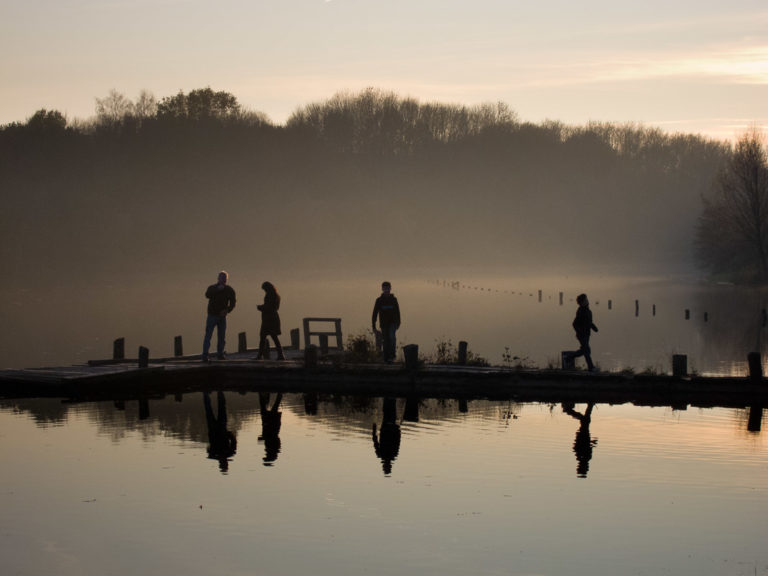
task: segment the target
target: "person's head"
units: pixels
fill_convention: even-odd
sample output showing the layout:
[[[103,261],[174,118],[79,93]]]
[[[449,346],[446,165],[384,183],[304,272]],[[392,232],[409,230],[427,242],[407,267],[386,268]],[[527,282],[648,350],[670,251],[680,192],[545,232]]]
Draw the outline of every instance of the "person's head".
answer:
[[[218,283],[221,284],[226,284],[228,280],[228,273],[225,271],[220,271],[218,275]]]
[[[578,295],[576,300],[578,305],[582,306],[586,306],[589,304],[588,299],[586,294],[583,293]]]
[[[274,286],[271,282],[265,281],[261,286],[261,287],[265,292],[270,293],[275,293],[276,291],[275,287]]]
[[[391,290],[391,286],[390,282],[386,281],[384,281],[381,286],[382,292],[387,293],[389,293]]]

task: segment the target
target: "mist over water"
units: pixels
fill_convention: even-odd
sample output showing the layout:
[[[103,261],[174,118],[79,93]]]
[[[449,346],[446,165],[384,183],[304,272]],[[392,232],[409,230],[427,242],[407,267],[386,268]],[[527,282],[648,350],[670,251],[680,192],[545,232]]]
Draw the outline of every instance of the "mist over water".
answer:
[[[714,312],[703,328],[700,314],[682,322],[683,308],[695,308],[696,286],[662,287],[642,278],[688,278],[693,275],[692,242],[702,198],[728,151],[725,146],[694,135],[665,135],[658,130],[629,125],[594,124],[574,128],[555,122],[523,123],[503,104],[471,108],[421,103],[372,90],[300,109],[284,127],[236,116],[126,118],[73,129],[52,118],[0,128],[0,311],[5,329],[0,337],[0,367],[66,364],[110,356],[114,338],[125,337],[128,354],[146,345],[153,356],[170,356],[174,336],[182,335],[187,354],[200,351],[205,311],[204,291],[222,268],[228,270],[240,302],[228,322],[229,351],[244,330],[255,347],[263,280],[274,282],[283,297],[281,313],[285,335],[307,316],[342,317],[345,335],[368,330],[372,305],[382,280],[390,280],[405,314],[398,343],[418,343],[423,355],[432,352],[436,340],[468,341],[473,352],[498,365],[504,357],[543,368],[576,346],[570,325],[578,292],[589,293],[600,332],[593,340],[595,359],[605,369],[667,370],[671,353],[689,353],[691,369],[719,371],[722,362],[740,361],[755,345],[755,333],[712,345],[715,321],[721,333],[752,331],[750,320],[735,325]],[[459,291],[443,288],[442,281],[461,283]],[[747,304],[729,296],[723,306]],[[634,317],[634,299],[641,301],[640,315]]]
[[[237,351],[237,334],[246,331],[249,348],[256,348],[261,315],[255,307],[263,301],[262,281],[272,281],[282,296],[281,313],[284,342],[292,328],[302,328],[303,317],[342,317],[343,339],[369,331],[372,307],[383,279],[391,281],[402,310],[403,323],[398,335],[398,347],[418,343],[422,357],[434,356],[437,343],[467,341],[470,351],[494,365],[547,368],[560,366],[560,351],[578,348],[571,326],[578,293],[587,292],[599,332],[592,336],[593,359],[602,370],[628,370],[670,373],[672,354],[687,354],[690,373],[745,374],[747,353],[765,350],[765,329],[761,317],[767,301],[763,291],[729,286],[711,286],[665,278],[507,277],[482,276],[461,279],[448,272],[418,277],[380,276],[323,278],[316,275],[284,280],[231,273],[230,282],[237,292],[238,305],[228,319],[228,352]],[[149,347],[151,357],[173,356],[173,338],[181,334],[186,355],[201,352],[205,315],[204,289],[215,280],[215,273],[175,284],[139,279],[131,283],[87,284],[73,288],[4,290],[0,294],[7,309],[6,329],[0,337],[0,366],[7,368],[67,365],[111,357],[113,339],[125,337],[127,357],[136,357],[139,345]]]

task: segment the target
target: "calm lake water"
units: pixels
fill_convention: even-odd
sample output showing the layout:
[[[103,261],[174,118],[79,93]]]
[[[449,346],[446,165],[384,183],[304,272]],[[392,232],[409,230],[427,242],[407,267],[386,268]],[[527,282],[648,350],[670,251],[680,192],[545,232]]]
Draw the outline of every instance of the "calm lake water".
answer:
[[[690,373],[746,375],[746,355],[754,350],[766,354],[766,292],[729,286],[715,286],[669,278],[559,277],[472,277],[426,272],[420,278],[387,275],[400,302],[404,322],[398,334],[398,345],[418,344],[422,357],[434,354],[437,341],[467,341],[472,352],[499,366],[507,361],[531,367],[559,366],[560,351],[578,348],[571,326],[578,293],[587,292],[599,332],[592,337],[593,357],[601,369],[670,372],[672,354],[687,354]],[[206,286],[216,280],[214,275],[173,283],[146,278],[104,285],[60,286],[50,290],[26,288],[0,290],[0,308],[5,328],[0,336],[0,367],[15,368],[73,364],[111,356],[113,339],[125,337],[127,355],[136,357],[139,345],[148,347],[152,356],[172,356],[174,336],[182,335],[186,354],[201,352],[206,300],[203,295]],[[285,340],[291,328],[301,327],[303,317],[341,317],[344,336],[363,333],[370,328],[370,314],[382,278],[330,278],[307,276],[280,281],[276,278],[246,277],[231,273],[231,283],[238,293],[238,306],[228,320],[228,350],[236,350],[238,332],[247,332],[249,347],[256,347],[260,320],[256,306],[263,301],[262,280],[271,279],[283,296],[281,314]]]
[[[595,405],[521,404],[500,401],[326,397],[254,393],[198,393],[145,401],[73,403],[55,399],[0,400],[0,456],[4,465],[0,491],[3,573],[17,575],[252,574],[267,575],[460,574],[597,576],[604,575],[768,575],[768,448],[762,419],[746,410]]]

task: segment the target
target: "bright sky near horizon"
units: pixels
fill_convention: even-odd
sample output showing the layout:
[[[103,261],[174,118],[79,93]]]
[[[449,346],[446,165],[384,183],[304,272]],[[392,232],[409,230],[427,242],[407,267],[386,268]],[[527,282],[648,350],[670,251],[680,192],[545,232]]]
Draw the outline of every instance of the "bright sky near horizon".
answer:
[[[768,2],[761,0],[653,0],[622,2],[603,0],[524,2],[513,0],[217,0],[0,0],[0,124],[25,120],[41,108],[61,110],[69,119],[86,119],[95,115],[95,101],[114,89],[134,100],[143,89],[160,98],[206,86],[234,94],[245,108],[265,113],[273,122],[282,123],[299,107],[328,99],[339,91],[357,92],[370,86],[426,102],[474,105],[483,102],[505,102],[525,121],[558,120],[568,124],[584,124],[590,121],[635,122],[673,132],[693,132],[720,139],[732,139],[753,124],[768,128]]]

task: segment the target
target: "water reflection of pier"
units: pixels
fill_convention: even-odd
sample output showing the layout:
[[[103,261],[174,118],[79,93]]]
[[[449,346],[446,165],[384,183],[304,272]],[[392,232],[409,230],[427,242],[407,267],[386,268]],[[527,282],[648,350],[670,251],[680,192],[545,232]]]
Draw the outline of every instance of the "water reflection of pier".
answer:
[[[264,445],[263,465],[269,467],[274,466],[283,450],[280,436],[284,422],[283,411],[287,410],[296,418],[309,419],[346,433],[352,429],[371,438],[374,454],[385,476],[397,475],[397,461],[407,447],[402,427],[428,422],[430,426],[452,422],[479,414],[487,416],[496,413],[499,420],[508,423],[516,419],[530,407],[543,404],[516,403],[510,400],[429,398],[412,395],[398,397],[308,393],[284,393],[265,390],[255,390],[246,394],[221,391],[202,393],[202,411],[199,393],[162,397],[93,403],[92,417],[105,429],[116,429],[118,420],[122,428],[139,430],[146,428],[202,444],[205,457],[217,461],[220,472],[227,474],[238,448],[252,454],[254,445]],[[590,428],[597,403],[565,401],[545,404],[551,412],[559,405],[563,413],[578,422],[577,430],[563,437],[563,443],[570,442],[576,461],[576,476],[587,479],[598,442]],[[0,400],[0,406],[13,406],[15,411],[29,411],[42,426],[53,421],[65,421],[68,410],[77,403],[71,401],[62,404],[60,400],[22,400]],[[742,429],[749,434],[761,433],[764,413],[762,405],[734,410]],[[256,419],[260,421],[260,435],[242,434],[245,424]],[[683,406],[672,410],[687,409]]]

